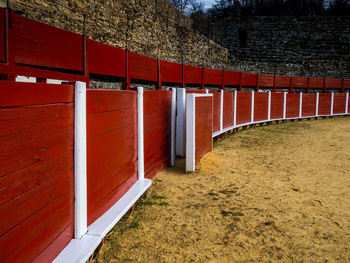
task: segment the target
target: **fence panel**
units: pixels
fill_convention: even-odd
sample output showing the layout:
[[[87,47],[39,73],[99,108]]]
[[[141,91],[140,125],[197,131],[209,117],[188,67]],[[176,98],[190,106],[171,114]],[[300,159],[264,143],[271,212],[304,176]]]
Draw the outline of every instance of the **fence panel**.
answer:
[[[255,92],[254,95],[254,121],[260,121],[267,120],[268,118],[268,92]]]
[[[300,95],[295,93],[289,93],[287,94],[286,109],[286,118],[294,118],[299,117],[299,111]]]
[[[138,54],[128,51],[128,63],[130,78],[133,79],[151,81],[155,82],[158,78],[157,73],[157,60],[143,55]]]
[[[151,91],[144,91],[144,162],[145,176],[148,178],[153,178],[155,174],[168,166],[170,162],[171,128],[171,101],[172,91],[161,90],[153,90]]]
[[[201,84],[202,82],[202,68],[188,65],[184,65],[184,82],[187,84]]]
[[[11,14],[12,21],[10,33],[12,38],[13,45],[11,51],[15,56],[15,63],[20,64],[31,65],[52,68],[57,68],[70,70],[83,71],[83,40],[82,36],[74,33],[26,18],[12,12]]]
[[[249,73],[243,72],[241,74],[241,85],[244,86],[256,86],[257,84],[257,74],[253,73]]]
[[[223,105],[223,128],[227,128],[228,127],[233,126],[234,118],[234,92],[224,92]]]
[[[329,93],[320,93],[319,96],[319,105],[318,114],[321,115],[330,115],[331,111],[331,94]]]
[[[316,89],[323,89],[324,87],[324,79],[322,78],[309,78],[309,84],[308,82],[309,88]]]
[[[237,92],[237,102],[236,107],[237,111],[236,118],[236,123],[239,124],[247,123],[251,122],[251,92]]]
[[[5,62],[5,13],[4,9],[0,7],[0,60],[1,62]]]
[[[160,68],[161,80],[162,82],[175,83],[181,83],[182,81],[182,64],[175,63],[162,60],[160,60]]]
[[[344,93],[334,93],[334,97],[333,112],[334,114],[338,114],[345,113],[346,109],[346,94]]]
[[[306,88],[307,86],[307,78],[305,77],[292,77],[292,87],[295,88]]]
[[[311,116],[315,116],[316,112],[316,94],[306,94],[306,93],[302,95],[302,116],[305,117]]]
[[[275,86],[279,88],[290,88],[291,84],[291,77],[287,76],[283,76],[277,75],[275,77]]]
[[[283,117],[283,111],[284,99],[284,95],[283,93],[271,92],[271,119],[282,119]]]
[[[221,100],[221,96],[220,92],[211,91],[210,93],[213,94],[213,133],[219,131],[220,129],[220,110]]]
[[[0,186],[1,190],[0,205],[0,261],[31,262],[42,252],[49,250],[55,251],[45,260],[50,261],[73,239],[74,217],[73,133],[74,117],[74,86],[53,85],[30,83],[0,82],[0,142],[1,146],[0,161]]]
[[[274,75],[269,75],[259,74],[258,79],[258,86],[261,87],[274,87]]]
[[[204,75],[204,84],[213,85],[222,85],[223,81],[223,75],[222,70],[213,69],[205,68],[203,73]]]
[[[118,201],[137,180],[137,104],[136,99],[137,93],[133,91],[99,90],[87,90],[87,194],[88,226],[92,223]]]
[[[232,71],[224,71],[223,84],[229,86],[236,86],[240,85],[240,72]]]
[[[326,78],[325,81],[325,85],[326,89],[341,89],[342,87],[342,79],[338,79]]]

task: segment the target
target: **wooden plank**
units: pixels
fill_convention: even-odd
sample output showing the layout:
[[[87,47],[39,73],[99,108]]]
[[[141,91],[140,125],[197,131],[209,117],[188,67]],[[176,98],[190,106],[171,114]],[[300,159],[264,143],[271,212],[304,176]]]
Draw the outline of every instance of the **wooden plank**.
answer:
[[[326,78],[325,81],[325,87],[328,89],[341,89],[342,87],[342,81],[344,80],[340,79]]]
[[[161,80],[162,82],[173,83],[181,83],[182,81],[182,64],[175,63],[167,61],[161,60],[160,61],[160,68]]]
[[[254,121],[260,121],[267,120],[268,118],[268,93],[266,92],[255,92],[254,95]]]
[[[282,119],[283,117],[283,111],[284,95],[283,93],[273,92],[271,92],[271,119]]]
[[[287,94],[286,109],[286,117],[288,118],[292,118],[299,117],[299,105],[300,99],[299,94],[293,93],[289,93]]]
[[[346,101],[346,94],[344,93],[334,93],[334,97],[333,112],[334,114],[338,114],[345,113]]]
[[[253,73],[249,73],[243,72],[241,74],[241,85],[244,86],[256,86],[257,84],[257,74]]]
[[[128,63],[130,78],[133,79],[151,81],[157,81],[158,77],[157,72],[157,60],[149,57],[134,53],[129,51],[128,58]]]
[[[308,82],[309,88],[319,89],[323,89],[324,87],[324,79],[322,78],[309,78],[309,84]]]
[[[258,86],[261,87],[274,87],[274,75],[269,75],[259,74],[258,79]]]
[[[229,86],[236,86],[240,85],[240,72],[234,71],[224,71],[224,75],[223,80],[224,85]]]
[[[70,131],[72,131],[74,123],[74,119],[73,104],[56,104],[54,105],[49,105],[28,107],[10,108],[6,108],[0,109],[0,119],[2,120],[0,123],[0,138],[2,147],[8,147],[12,145],[20,144],[46,137],[55,135]]]
[[[66,69],[70,70],[83,71],[83,40],[82,36],[74,33],[23,17],[13,12],[12,13],[11,35],[13,46],[13,51],[15,55],[15,63],[20,64],[39,66],[44,67]]]
[[[318,114],[321,115],[329,115],[331,112],[331,94],[329,93],[320,93],[319,96],[319,105]]]
[[[237,92],[237,103],[236,107],[237,111],[236,118],[236,123],[239,124],[247,123],[251,122],[251,92]]]
[[[291,80],[289,76],[284,76],[276,75],[275,78],[275,83],[276,87],[281,88],[289,88],[291,85]]]
[[[0,107],[10,107],[19,106],[38,105],[58,103],[69,103],[73,102],[74,96],[74,87],[71,85],[57,85],[53,84],[33,83],[26,83],[14,82],[0,81]]]
[[[89,72],[92,73],[120,77],[126,77],[125,50],[115,47],[111,46],[89,39],[88,40],[87,46],[88,54],[88,58]]]
[[[200,67],[192,66],[188,65],[184,65],[184,82],[187,84],[201,84],[202,82],[202,68]]]
[[[292,88],[307,88],[307,78],[305,77],[297,77],[293,76],[292,79]]]
[[[0,60],[1,62],[5,62],[6,58],[5,51],[5,16],[5,11],[4,9],[0,7]]]
[[[211,85],[222,85],[223,83],[223,74],[222,70],[212,69],[208,68],[204,68],[204,84]]]
[[[344,89],[345,89],[349,90],[350,88],[350,79],[344,79]],[[350,103],[349,104],[350,106]]]
[[[219,92],[210,91],[211,94],[213,94],[213,133],[220,130],[220,109],[221,97],[221,93]]]
[[[302,116],[304,117],[311,116],[315,116],[316,112],[316,94],[303,94],[302,97]]]
[[[211,97],[197,97],[195,103],[195,143],[196,147],[195,152],[195,165],[199,162],[203,155],[207,153],[212,151],[212,147],[213,117],[213,112],[212,107],[213,103]]]
[[[225,128],[229,127],[233,125],[234,117],[233,119],[234,111],[234,92],[224,92],[223,107],[223,128]]]
[[[135,91],[103,90],[98,90],[88,89],[86,98],[87,104],[87,114],[101,112],[118,110],[119,109],[135,109],[137,106],[137,102],[136,100],[137,94]]]
[[[202,94],[206,93],[206,90],[202,89],[196,89],[192,90],[186,90],[186,93],[198,93]]]

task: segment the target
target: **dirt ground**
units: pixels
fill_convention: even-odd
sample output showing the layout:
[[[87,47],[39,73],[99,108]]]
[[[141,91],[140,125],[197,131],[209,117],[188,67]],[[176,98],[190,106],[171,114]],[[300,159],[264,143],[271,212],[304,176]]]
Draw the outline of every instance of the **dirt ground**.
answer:
[[[184,160],[178,161],[177,167],[166,170],[157,176],[147,195],[139,201],[133,214],[119,223],[109,234],[100,252],[93,261],[98,262],[350,262],[350,118],[341,118],[285,123],[243,130],[219,140],[214,145],[213,153],[209,153],[202,159],[197,172],[184,174]]]

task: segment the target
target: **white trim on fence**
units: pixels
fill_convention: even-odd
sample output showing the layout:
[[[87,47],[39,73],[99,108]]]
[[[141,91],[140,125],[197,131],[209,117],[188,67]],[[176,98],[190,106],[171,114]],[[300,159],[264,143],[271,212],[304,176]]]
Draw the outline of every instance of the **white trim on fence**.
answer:
[[[346,103],[345,108],[346,106],[345,113],[348,114],[348,110],[349,100],[349,92],[347,92],[346,95]]]
[[[177,105],[176,126],[176,155],[184,157],[185,155],[185,127],[186,121],[185,123],[186,102],[186,89],[184,88],[178,88],[177,91]]]
[[[316,103],[315,116],[317,117],[318,116],[319,108],[319,92],[317,92],[316,95]]]
[[[74,168],[75,202],[75,220],[74,235],[76,239],[80,239],[86,234],[87,230],[87,176],[86,143],[87,145],[86,136],[86,83],[82,82],[76,82],[75,87],[75,108],[74,141],[75,145],[74,150]]]
[[[283,119],[286,119],[286,111],[287,97],[287,92],[284,92],[283,95]]]
[[[205,89],[205,94],[209,94],[209,89]]]
[[[18,82],[34,83],[36,83],[36,77],[32,77],[20,76],[16,76],[15,81]]]
[[[331,111],[330,115],[333,115],[334,101],[334,92],[332,92],[331,95]]]
[[[271,119],[271,92],[269,89],[268,94],[268,121],[272,120]]]
[[[176,147],[175,142],[175,136],[176,118],[176,88],[172,88],[171,111],[171,154],[170,158],[171,162],[171,166],[175,166],[175,154],[176,156],[175,147]]]
[[[186,97],[186,152],[186,172],[190,172],[195,171],[195,127],[195,98],[200,97],[211,97],[214,95],[212,94],[203,94],[189,93]]]
[[[143,180],[144,178],[144,130],[143,125],[144,127],[143,114],[144,110],[143,109],[143,87],[138,87],[137,90],[137,104],[138,124],[138,180]]]
[[[301,91],[299,94],[299,118],[302,118],[302,100],[303,94]]]
[[[254,121],[254,102],[255,92],[253,91],[251,91],[251,123],[255,122]]]
[[[224,90],[220,90],[220,130],[224,129],[223,128],[223,112],[224,96]]]
[[[232,117],[234,117],[233,121],[234,119],[233,123],[233,127],[236,127],[237,119],[236,117],[237,115],[236,111],[237,113],[237,90],[234,90],[234,116]]]

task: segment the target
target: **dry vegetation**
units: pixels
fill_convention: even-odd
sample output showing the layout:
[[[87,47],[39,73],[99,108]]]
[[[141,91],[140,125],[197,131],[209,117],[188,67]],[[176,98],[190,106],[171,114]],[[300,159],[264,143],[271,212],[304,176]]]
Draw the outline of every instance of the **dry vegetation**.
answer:
[[[337,118],[323,120],[286,123],[241,131],[216,142],[213,153],[209,153],[202,159],[197,172],[190,174],[183,173],[183,161],[178,162],[177,167],[169,169],[158,175],[149,191],[147,196],[138,201],[135,212],[129,217],[121,221],[109,234],[100,252],[95,258],[94,262],[299,262],[350,262],[350,118]]]

